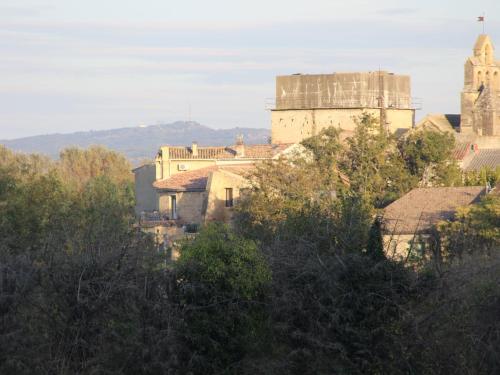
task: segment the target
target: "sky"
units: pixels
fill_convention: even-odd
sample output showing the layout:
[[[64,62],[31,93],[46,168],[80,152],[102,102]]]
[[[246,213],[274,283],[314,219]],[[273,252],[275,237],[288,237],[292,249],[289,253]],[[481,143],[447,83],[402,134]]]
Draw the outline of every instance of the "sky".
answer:
[[[428,113],[459,113],[464,63],[482,27],[476,16],[486,15],[486,31],[500,47],[500,0],[423,0],[415,1],[377,0],[254,0],[250,1],[208,0],[0,0],[0,140],[42,134],[95,130],[192,120],[214,128],[249,127],[270,128],[270,115],[265,105],[274,95],[275,76],[287,74],[386,70],[411,76],[413,96],[423,101],[422,110],[417,111],[417,119]]]

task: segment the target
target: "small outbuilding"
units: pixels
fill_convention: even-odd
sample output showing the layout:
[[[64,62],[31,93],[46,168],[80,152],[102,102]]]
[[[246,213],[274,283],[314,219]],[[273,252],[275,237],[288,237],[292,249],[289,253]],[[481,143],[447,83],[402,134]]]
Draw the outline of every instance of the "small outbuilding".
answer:
[[[385,208],[383,219],[383,237],[386,251],[389,256],[401,259],[407,259],[413,256],[419,256],[431,245],[433,229],[438,222],[445,220],[452,220],[458,208],[479,202],[481,198],[486,192],[486,188],[481,186],[474,186],[470,187],[441,187],[415,188],[408,193]]]

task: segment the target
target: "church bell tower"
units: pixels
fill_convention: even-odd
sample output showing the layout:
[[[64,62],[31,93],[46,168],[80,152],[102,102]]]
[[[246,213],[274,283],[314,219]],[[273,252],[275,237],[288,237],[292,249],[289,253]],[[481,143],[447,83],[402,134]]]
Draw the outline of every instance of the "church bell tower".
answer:
[[[474,46],[473,55],[467,59],[464,69],[464,88],[461,94],[461,117],[460,132],[482,136],[500,136],[500,85],[499,79],[500,69],[500,62],[496,61],[494,55],[494,48],[489,36],[485,34],[480,34]]]

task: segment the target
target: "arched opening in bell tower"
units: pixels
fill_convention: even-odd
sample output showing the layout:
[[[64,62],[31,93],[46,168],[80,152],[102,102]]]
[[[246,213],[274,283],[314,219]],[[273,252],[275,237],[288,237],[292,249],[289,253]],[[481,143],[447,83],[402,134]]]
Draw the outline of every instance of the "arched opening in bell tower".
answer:
[[[487,64],[491,64],[493,61],[493,52],[492,48],[490,44],[486,44],[484,48],[484,53],[485,63]]]

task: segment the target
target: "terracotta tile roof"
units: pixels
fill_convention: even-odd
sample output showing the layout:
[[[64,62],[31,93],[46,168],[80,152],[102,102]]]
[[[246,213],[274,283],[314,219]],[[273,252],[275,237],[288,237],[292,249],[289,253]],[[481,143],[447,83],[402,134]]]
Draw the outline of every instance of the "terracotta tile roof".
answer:
[[[218,166],[211,166],[203,168],[184,172],[178,173],[166,179],[155,181],[153,184],[154,188],[161,189],[179,191],[205,191],[208,178],[210,173],[217,170]]]
[[[458,207],[467,205],[477,202],[486,189],[481,186],[475,187],[447,187],[425,188],[417,188],[412,190],[407,194],[386,207],[384,211],[384,229],[387,234],[404,234],[425,233],[435,224],[441,220],[452,219]]]
[[[462,160],[468,155],[471,150],[471,143],[469,142],[464,142],[462,143],[456,143],[455,147],[453,151],[453,158],[456,160]]]
[[[156,181],[152,184],[155,188],[176,191],[205,191],[207,186],[208,178],[211,172],[219,171],[225,171],[240,175],[244,175],[256,167],[252,164],[242,164],[240,165],[224,165],[216,166],[216,165],[190,171],[182,172],[176,174],[167,179]]]
[[[284,151],[293,144],[262,144],[260,145],[244,145],[244,157],[238,157],[236,150],[237,146],[219,147],[198,147],[198,156],[193,156],[192,147],[182,147],[172,146],[168,148],[169,152],[169,159],[233,159],[237,158],[246,159],[250,159],[271,158]]]
[[[467,164],[464,169],[467,171],[475,170],[479,170],[484,167],[488,167],[494,169],[500,166],[500,149],[479,149],[469,162]]]
[[[169,159],[213,159],[234,158],[236,153],[228,147],[198,147],[198,156],[194,157],[192,151],[192,147],[169,147]]]
[[[265,144],[263,145],[253,145],[245,146],[245,158],[271,158],[284,151],[293,144]]]
[[[254,164],[236,164],[234,165],[222,165],[218,166],[218,170],[225,171],[239,175],[245,176],[243,175],[245,175],[256,168]]]

